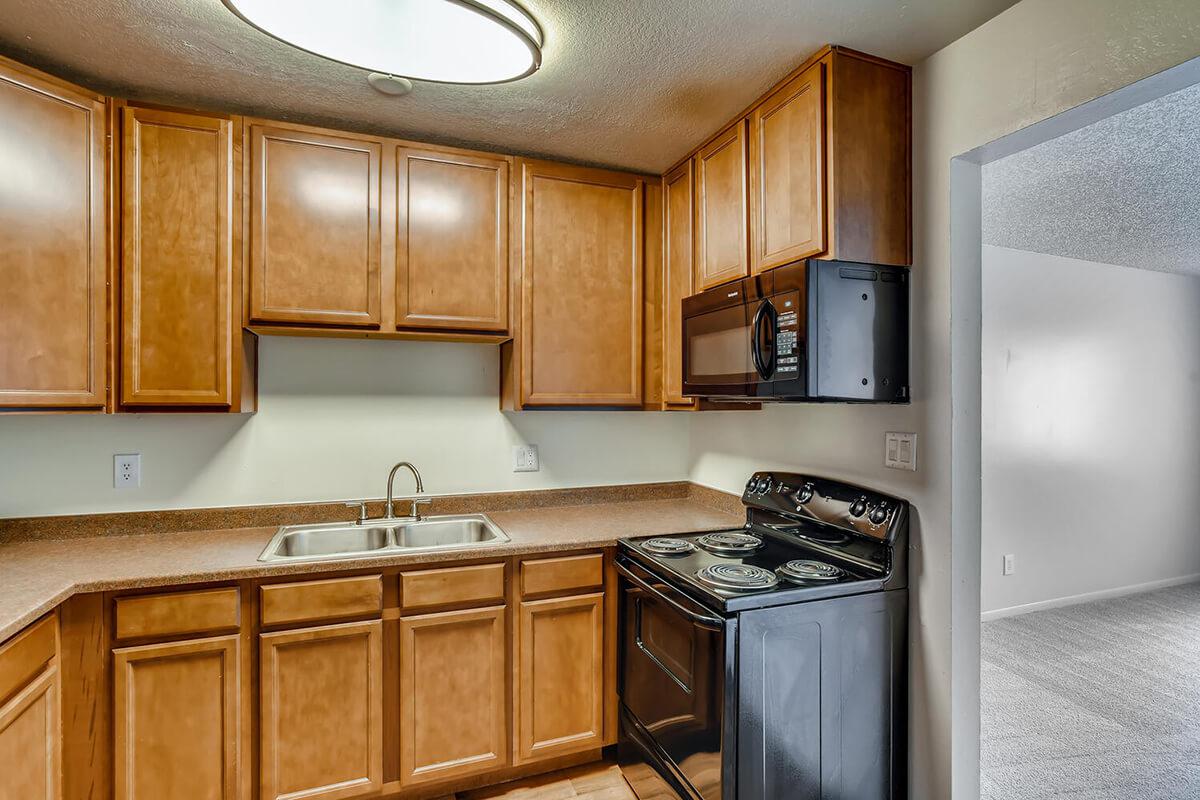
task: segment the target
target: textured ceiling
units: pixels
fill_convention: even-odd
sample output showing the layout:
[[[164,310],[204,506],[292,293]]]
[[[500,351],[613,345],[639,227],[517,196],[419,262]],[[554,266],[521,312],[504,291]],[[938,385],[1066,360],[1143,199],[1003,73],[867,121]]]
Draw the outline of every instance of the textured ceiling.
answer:
[[[386,98],[368,87],[363,72],[298,51],[248,27],[216,0],[0,0],[0,49],[2,53],[104,91],[146,101],[232,111],[476,147],[661,172],[822,45],[832,42],[913,64],[1014,4],[1009,0],[524,0],[545,31],[544,67],[529,79],[501,86],[470,87],[418,84],[408,97]]]
[[[1200,275],[1200,89],[1197,85],[1145,104],[983,167],[983,238],[987,244],[1123,266]]]

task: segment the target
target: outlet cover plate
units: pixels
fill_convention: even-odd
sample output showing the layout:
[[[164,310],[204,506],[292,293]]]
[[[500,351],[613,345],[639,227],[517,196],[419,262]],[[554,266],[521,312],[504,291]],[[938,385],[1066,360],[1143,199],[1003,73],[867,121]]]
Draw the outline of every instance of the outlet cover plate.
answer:
[[[513,472],[536,472],[540,470],[540,465],[538,449],[536,444],[529,444],[527,445],[513,445],[512,450]]]
[[[139,487],[141,482],[141,469],[140,454],[115,454],[113,461],[113,486],[117,489],[127,489]]]

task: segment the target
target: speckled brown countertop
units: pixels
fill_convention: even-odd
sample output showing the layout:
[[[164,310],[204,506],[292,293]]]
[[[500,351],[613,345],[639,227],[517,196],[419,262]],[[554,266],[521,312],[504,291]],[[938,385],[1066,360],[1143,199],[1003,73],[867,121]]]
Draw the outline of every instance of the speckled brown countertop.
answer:
[[[733,512],[733,504],[702,492],[678,497],[487,511],[489,517],[511,537],[509,543],[452,551],[288,564],[258,562],[258,558],[277,527],[254,527],[130,535],[27,539],[0,544],[0,642],[77,593],[294,574],[315,574],[368,567],[436,562],[608,546],[621,538],[740,525],[744,518]]]

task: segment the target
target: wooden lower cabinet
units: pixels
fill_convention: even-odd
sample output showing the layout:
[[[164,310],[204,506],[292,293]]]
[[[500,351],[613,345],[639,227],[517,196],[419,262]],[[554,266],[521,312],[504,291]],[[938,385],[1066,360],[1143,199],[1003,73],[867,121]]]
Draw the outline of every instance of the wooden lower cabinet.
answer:
[[[375,620],[261,634],[260,673],[261,800],[310,799],[335,800],[365,796],[381,790],[383,765],[383,670],[382,621]]]
[[[516,727],[514,759],[523,763],[600,747],[604,744],[604,592],[560,598],[521,602],[516,636]]]
[[[408,617],[400,619],[400,715],[401,783],[407,785],[447,779],[505,766],[507,762],[507,732],[505,607],[494,607]]]
[[[0,800],[57,800],[61,797],[59,703],[58,675],[55,666],[50,666],[0,708]]]
[[[240,796],[240,739],[241,665],[239,636],[234,635],[123,648],[114,651],[114,800],[159,800],[163,798],[201,798],[205,800],[234,800]]]

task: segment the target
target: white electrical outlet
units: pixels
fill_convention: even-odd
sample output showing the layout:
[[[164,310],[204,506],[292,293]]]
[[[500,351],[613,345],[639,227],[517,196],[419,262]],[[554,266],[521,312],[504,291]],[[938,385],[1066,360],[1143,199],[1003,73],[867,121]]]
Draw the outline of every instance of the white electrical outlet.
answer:
[[[1015,554],[1006,554],[1003,558],[1003,575],[1008,576],[1015,574]]]
[[[531,444],[527,445],[514,445],[512,448],[513,472],[534,472],[539,471],[540,467],[538,449],[536,444]]]
[[[912,471],[916,471],[917,455],[917,434],[909,432],[886,432],[885,437],[885,467]]]
[[[113,482],[114,488],[119,489],[138,488],[141,482],[141,467],[140,454],[116,454],[114,458],[114,467]]]

